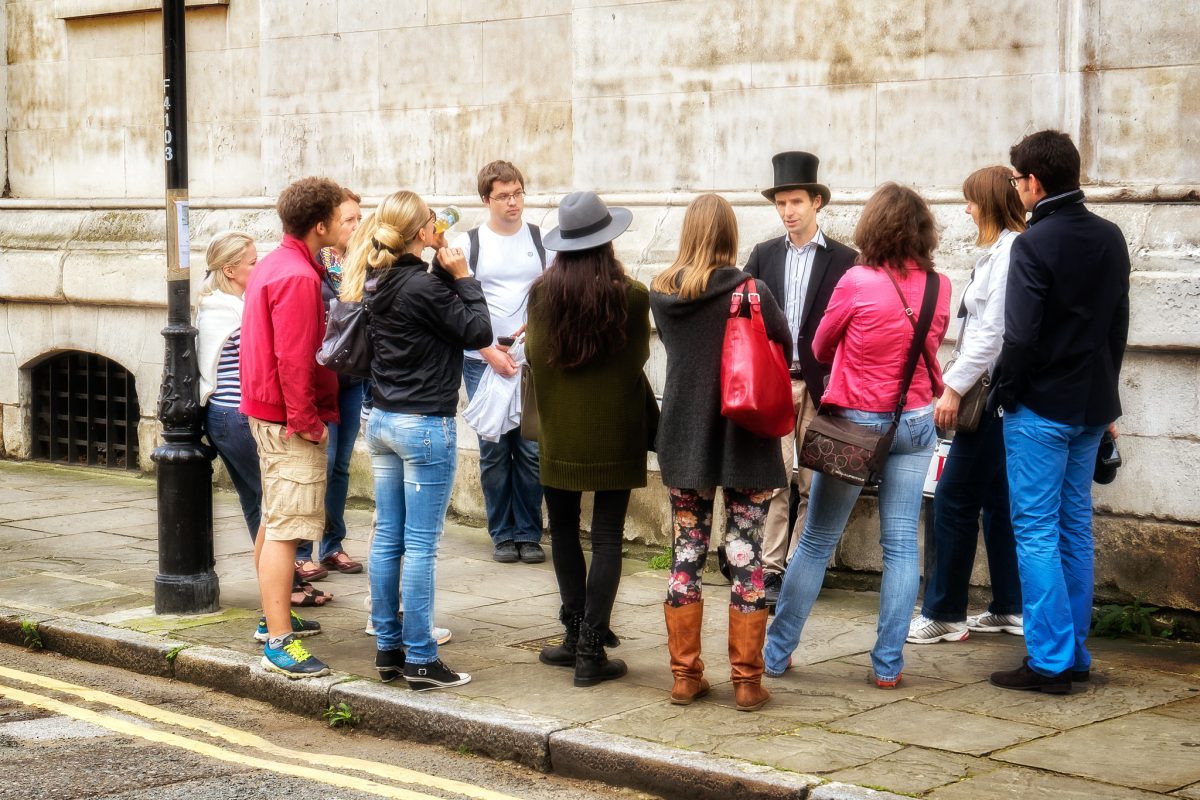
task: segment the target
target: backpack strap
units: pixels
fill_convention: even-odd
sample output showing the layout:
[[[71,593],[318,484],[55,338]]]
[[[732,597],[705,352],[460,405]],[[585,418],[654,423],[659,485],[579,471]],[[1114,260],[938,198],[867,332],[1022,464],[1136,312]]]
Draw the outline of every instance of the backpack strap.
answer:
[[[467,232],[469,239],[470,246],[469,261],[469,265],[472,275],[475,275],[477,267],[479,255],[479,236],[478,227],[474,227]]]
[[[541,239],[540,228],[536,225],[532,223],[527,223],[535,248],[538,253],[543,271],[546,269],[546,251]]]

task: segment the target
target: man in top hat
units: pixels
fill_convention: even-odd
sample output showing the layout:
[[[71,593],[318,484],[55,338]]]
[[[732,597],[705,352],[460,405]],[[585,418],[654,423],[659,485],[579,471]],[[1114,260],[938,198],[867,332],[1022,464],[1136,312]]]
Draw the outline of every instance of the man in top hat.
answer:
[[[794,432],[782,438],[784,465],[799,489],[800,503],[795,524],[789,528],[790,487],[775,490],[764,529],[763,558],[767,605],[774,606],[778,597],[783,572],[805,522],[811,472],[801,468],[793,473],[796,447],[814,417],[831,368],[817,361],[812,351],[812,340],[836,284],[855,261],[858,253],[822,233],[816,215],[830,202],[830,190],[817,179],[819,157],[806,152],[793,151],[776,154],[773,158],[774,185],[761,193],[773,202],[787,233],[754,246],[744,269],[748,274],[766,282],[786,313],[794,343],[790,372],[796,421]]]

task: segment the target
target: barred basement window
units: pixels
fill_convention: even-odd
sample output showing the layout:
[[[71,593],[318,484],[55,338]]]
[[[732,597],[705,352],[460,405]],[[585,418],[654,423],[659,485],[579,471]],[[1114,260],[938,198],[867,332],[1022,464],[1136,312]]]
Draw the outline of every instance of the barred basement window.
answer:
[[[98,355],[73,350],[46,359],[32,369],[32,413],[33,431],[32,454],[34,459],[73,465],[101,466],[113,469],[137,470],[138,466],[138,431],[139,409],[134,377],[117,363]]]

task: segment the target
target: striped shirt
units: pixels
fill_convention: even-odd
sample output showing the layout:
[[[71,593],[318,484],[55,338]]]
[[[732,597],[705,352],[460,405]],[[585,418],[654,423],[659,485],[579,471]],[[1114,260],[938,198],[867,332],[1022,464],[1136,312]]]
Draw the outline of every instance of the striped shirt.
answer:
[[[209,404],[224,407],[238,408],[241,401],[239,364],[240,348],[240,329],[236,329],[225,342],[222,348],[217,367],[215,388],[208,400]]]
[[[812,240],[802,246],[795,245],[789,236],[785,237],[786,247],[786,259],[785,276],[786,298],[783,298],[784,310],[787,317],[793,343],[793,353],[798,354],[799,349],[796,345],[799,339],[805,299],[817,248],[826,246],[824,237],[819,227]]]

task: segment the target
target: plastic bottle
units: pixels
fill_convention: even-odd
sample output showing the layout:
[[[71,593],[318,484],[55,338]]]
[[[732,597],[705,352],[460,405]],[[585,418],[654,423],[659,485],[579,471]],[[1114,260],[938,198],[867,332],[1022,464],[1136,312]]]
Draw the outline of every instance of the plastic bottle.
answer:
[[[435,233],[442,233],[453,227],[461,218],[461,213],[457,207],[453,206],[448,206],[437,213],[435,220]]]

